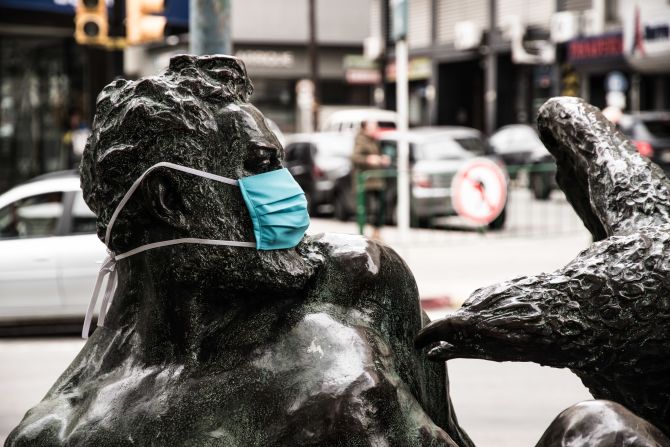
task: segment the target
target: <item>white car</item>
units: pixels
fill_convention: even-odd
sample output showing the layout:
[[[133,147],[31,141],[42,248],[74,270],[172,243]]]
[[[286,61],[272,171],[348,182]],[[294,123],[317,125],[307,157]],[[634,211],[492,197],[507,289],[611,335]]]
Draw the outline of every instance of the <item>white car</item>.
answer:
[[[18,186],[0,196],[0,325],[4,326],[47,320],[66,320],[83,319],[95,282],[100,265],[106,254],[105,246],[95,235],[96,217],[83,201],[78,172],[71,171],[44,175]]]
[[[336,111],[330,114],[325,121],[321,129],[324,132],[343,132],[356,133],[360,128],[362,122],[370,120],[376,121],[381,130],[397,129],[398,114],[394,111],[370,108],[355,108]]]

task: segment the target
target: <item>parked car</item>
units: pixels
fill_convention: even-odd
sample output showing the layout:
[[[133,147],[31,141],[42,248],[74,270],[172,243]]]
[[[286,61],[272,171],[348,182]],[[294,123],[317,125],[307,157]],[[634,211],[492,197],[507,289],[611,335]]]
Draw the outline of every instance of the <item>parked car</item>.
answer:
[[[549,200],[552,191],[558,188],[556,181],[556,164],[555,160],[551,154],[548,153],[544,154],[536,154],[531,157],[527,166],[528,174],[528,186],[532,193],[534,198],[538,200]]]
[[[535,157],[548,154],[535,129],[529,125],[523,124],[515,124],[502,127],[490,137],[489,142],[494,152],[500,156],[507,166],[526,165]]]
[[[421,127],[413,128],[412,131],[417,133],[438,134],[451,138],[468,151],[476,156],[481,156],[491,158],[498,163],[502,163],[500,157],[498,157],[489,144],[485,136],[478,130],[473,128],[460,126],[432,126],[428,127]]]
[[[79,184],[79,176],[74,170],[44,175],[13,188],[0,196],[0,325],[8,325],[45,320],[83,318],[91,295],[100,265],[106,254],[105,246],[96,236],[96,218],[84,202]]]
[[[665,171],[667,176],[670,172],[670,112],[664,111],[648,111],[622,116],[618,124],[623,133],[631,139],[637,148],[639,153],[657,164]]]
[[[355,133],[359,131],[362,122],[369,120],[373,120],[377,122],[380,129],[385,130],[391,130],[397,128],[398,117],[395,111],[386,110],[371,108],[361,108],[359,109],[351,109],[341,110],[334,112],[328,116],[323,125],[321,130],[325,132],[338,132]]]
[[[335,187],[342,178],[348,178],[351,168],[351,162],[350,158],[353,150],[354,135],[330,132],[294,134],[287,137],[284,164],[305,192],[311,214],[315,214],[320,206],[334,203]]]
[[[507,167],[510,178],[515,179],[520,170],[528,170],[528,185],[537,200],[546,200],[550,197],[551,191],[557,187],[555,180],[556,167],[555,161],[540,139],[536,131],[532,126],[524,124],[516,124],[503,127],[493,134],[489,140],[492,150],[503,159]]]
[[[479,132],[474,129],[462,128],[417,128],[407,132],[406,137],[409,141],[411,174],[410,210],[412,224],[420,226],[429,226],[432,220],[437,217],[455,215],[451,194],[451,181],[458,171],[468,161],[484,153],[486,145]],[[342,186],[336,188],[336,218],[350,218],[355,212],[356,199],[352,189],[352,179],[341,182]],[[394,169],[397,155],[397,143],[401,133],[394,131],[380,134],[379,139],[382,153],[390,156],[394,163],[389,169]],[[387,220],[392,221],[397,200],[396,177],[389,177],[386,192]],[[505,211],[488,226],[492,229],[498,229],[504,227]],[[472,151],[467,149],[453,138],[454,133],[467,140]]]

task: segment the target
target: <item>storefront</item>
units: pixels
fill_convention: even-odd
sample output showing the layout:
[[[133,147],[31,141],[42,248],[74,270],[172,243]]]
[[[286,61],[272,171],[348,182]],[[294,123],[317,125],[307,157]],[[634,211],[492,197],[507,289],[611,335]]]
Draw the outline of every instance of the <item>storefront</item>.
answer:
[[[297,111],[296,87],[299,81],[310,77],[308,52],[306,45],[279,45],[271,43],[257,43],[249,44],[234,42],[234,55],[243,60],[254,87],[254,92],[251,100],[266,116],[274,121],[284,132],[296,132]],[[354,54],[360,54],[362,50],[361,46],[320,46],[318,50],[318,64],[320,107],[325,110],[334,110],[341,107],[364,106],[371,104],[374,84],[347,79],[347,58]],[[127,55],[125,66],[127,76],[138,77],[156,73],[167,67],[171,56],[189,51],[187,40],[174,45],[164,45],[136,50],[142,54]]]
[[[65,137],[75,123],[77,127],[84,121],[82,114],[86,113],[85,94],[87,81],[84,75],[84,52],[74,43],[71,6],[29,0],[24,2],[3,2],[0,8],[0,192],[5,190],[17,183],[38,174],[68,168],[73,161],[71,144]]]
[[[433,81],[433,66],[431,58],[420,56],[409,58],[408,65],[408,94],[409,98],[408,111],[408,120],[411,127],[431,125],[432,120],[436,91]],[[391,110],[395,107],[395,92],[396,66],[394,61],[386,66],[386,79],[390,84],[386,91],[387,99],[387,104]]]
[[[601,108],[608,106],[608,77],[615,72],[621,73],[625,87],[625,102],[623,110],[628,111],[653,110],[670,110],[670,14],[664,9],[656,10],[645,8],[634,9],[622,11],[623,23],[623,31],[573,40],[567,44],[567,52],[566,65],[579,74],[580,95],[593,104]]]
[[[116,76],[124,74],[121,54],[77,45],[74,39],[74,2],[69,0],[1,0],[0,5],[0,192],[22,181],[42,173],[71,168],[76,165],[82,149],[82,139],[77,137],[92,123],[96,98],[100,90]],[[166,14],[171,28],[178,30],[188,23],[185,2],[170,2]]]

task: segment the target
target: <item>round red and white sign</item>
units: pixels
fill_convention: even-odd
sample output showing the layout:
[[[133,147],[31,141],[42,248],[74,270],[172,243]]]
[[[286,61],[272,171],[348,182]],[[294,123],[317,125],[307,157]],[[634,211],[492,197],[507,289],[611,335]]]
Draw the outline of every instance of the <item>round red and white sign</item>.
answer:
[[[505,172],[494,162],[485,158],[477,158],[470,161],[458,171],[452,182],[452,200],[454,208],[459,215],[478,224],[487,224],[496,219],[504,209],[507,198],[507,182]]]

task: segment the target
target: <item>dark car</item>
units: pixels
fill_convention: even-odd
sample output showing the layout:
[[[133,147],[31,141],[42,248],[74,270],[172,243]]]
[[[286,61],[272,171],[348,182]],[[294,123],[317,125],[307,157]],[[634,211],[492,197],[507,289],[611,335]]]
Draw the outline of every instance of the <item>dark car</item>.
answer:
[[[353,136],[347,134],[327,132],[316,133],[294,134],[287,137],[284,164],[305,192],[311,214],[315,214],[321,205],[330,205],[334,203],[335,187],[342,178],[349,178],[351,167],[350,159],[353,149]]]
[[[498,130],[490,137],[489,142],[494,152],[500,156],[508,167],[528,164],[535,158],[549,153],[540,140],[534,128],[525,124],[514,124],[502,127]]]
[[[556,170],[555,161],[541,141],[536,131],[532,126],[525,124],[516,124],[503,127],[493,134],[489,140],[492,150],[505,161],[511,179],[516,179],[521,170],[528,170],[528,185],[537,200],[547,200],[550,196],[552,190],[556,188],[555,176]]]
[[[627,135],[633,142],[636,146],[640,154],[650,159],[664,170],[666,174],[670,173],[670,112],[664,111],[649,111],[622,116],[618,124],[623,133]]]
[[[481,156],[489,158],[493,158],[496,162],[500,163],[500,159],[496,155],[493,149],[488,142],[486,138],[479,130],[472,128],[460,126],[432,126],[428,127],[418,127],[411,130],[418,134],[434,134],[438,133],[452,139],[469,152],[476,156]]]

